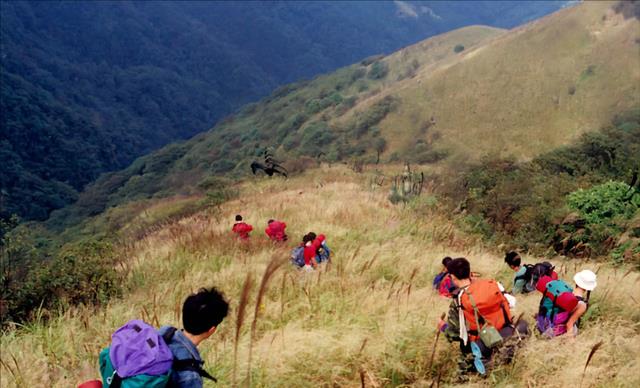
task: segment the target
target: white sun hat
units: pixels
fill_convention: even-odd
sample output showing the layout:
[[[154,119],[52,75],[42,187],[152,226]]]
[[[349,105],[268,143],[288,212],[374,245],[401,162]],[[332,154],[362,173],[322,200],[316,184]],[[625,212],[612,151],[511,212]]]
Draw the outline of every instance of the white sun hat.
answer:
[[[576,285],[588,291],[591,291],[596,288],[597,284],[596,279],[596,274],[589,270],[584,270],[575,274],[574,279]]]

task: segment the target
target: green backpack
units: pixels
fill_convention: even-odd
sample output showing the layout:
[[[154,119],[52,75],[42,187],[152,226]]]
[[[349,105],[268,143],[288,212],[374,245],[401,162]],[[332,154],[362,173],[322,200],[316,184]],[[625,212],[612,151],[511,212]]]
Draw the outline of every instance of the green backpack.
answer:
[[[573,289],[563,280],[553,280],[547,284],[546,289],[546,295],[542,298],[540,306],[539,314],[551,318],[561,311],[563,309],[555,303],[555,301],[550,298],[548,294],[550,294],[557,298],[562,294],[566,292],[572,293]]]
[[[100,352],[99,359],[100,370],[102,378],[103,387],[108,388],[163,388],[168,386],[171,373],[171,368],[165,375],[153,375],[141,374],[129,377],[125,379],[114,378],[116,375],[109,354],[110,347],[106,347]]]

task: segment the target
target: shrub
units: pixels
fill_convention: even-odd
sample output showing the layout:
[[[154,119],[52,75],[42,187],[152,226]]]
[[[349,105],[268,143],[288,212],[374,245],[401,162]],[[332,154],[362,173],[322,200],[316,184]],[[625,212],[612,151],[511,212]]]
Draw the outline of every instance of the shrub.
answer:
[[[21,239],[4,242],[9,243],[3,251],[3,255],[7,254],[14,259],[16,254],[22,259],[8,268],[3,265],[2,323],[27,321],[42,309],[46,311],[74,304],[94,305],[104,303],[111,297],[119,295],[121,291],[122,275],[117,273],[115,269],[117,257],[111,245],[107,243],[94,240],[84,242],[66,249],[49,261],[44,263],[41,257],[35,258],[35,246],[28,240]],[[6,263],[4,256],[2,261]]]
[[[368,73],[368,78],[376,80],[382,79],[386,77],[388,73],[389,70],[387,65],[384,62],[378,61],[371,66],[371,68]]]
[[[225,173],[230,171],[234,169],[236,165],[237,164],[228,159],[222,159],[215,161],[211,166],[211,172],[216,173]]]
[[[376,55],[375,55],[368,57],[361,61],[361,65],[366,66],[379,61],[383,58],[384,58],[384,55],[380,54]]]
[[[458,44],[454,47],[453,51],[456,53],[458,53],[462,52],[465,48],[462,44]]]
[[[610,181],[586,190],[581,189],[570,194],[567,198],[567,203],[570,208],[578,210],[588,223],[592,224],[607,223],[613,219],[619,217],[623,217],[627,219],[633,216],[640,206],[640,194],[630,195],[634,193],[627,184],[622,182]]]
[[[372,105],[370,109],[364,112],[359,112],[356,116],[354,120],[350,125],[356,137],[360,137],[363,135],[385,118],[387,114],[391,112],[396,108],[397,104],[396,100],[391,96],[387,96]]]

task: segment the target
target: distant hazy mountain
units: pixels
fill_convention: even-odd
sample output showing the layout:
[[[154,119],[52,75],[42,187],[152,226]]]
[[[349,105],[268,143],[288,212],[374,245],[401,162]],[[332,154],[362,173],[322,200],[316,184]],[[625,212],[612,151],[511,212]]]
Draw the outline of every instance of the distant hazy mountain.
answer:
[[[136,160],[127,169],[106,174],[87,187],[75,204],[59,211],[49,221],[54,226],[75,225],[77,221],[130,201],[167,196],[201,194],[215,186],[214,176],[225,174],[242,176],[250,173],[249,165],[265,149],[271,149],[292,170],[305,163],[364,161],[434,163],[444,160],[462,163],[478,159],[488,154],[527,160],[573,142],[584,132],[595,131],[615,121],[618,116],[640,107],[640,7],[627,2],[588,2],[559,12],[510,31],[484,26],[467,27],[436,36],[382,58],[366,60],[308,81],[283,86],[258,103],[249,104],[208,131],[197,135],[187,142],[172,144]]]
[[[215,2],[3,2],[1,6],[1,43],[0,216],[16,213],[27,219],[45,219],[51,210],[75,200],[77,192],[103,172],[125,167],[136,157],[177,139],[185,139],[212,126],[217,120],[246,103],[264,96],[279,85],[332,70],[377,53],[387,53],[430,36],[466,25],[479,24],[509,28],[556,10],[568,2],[477,1],[473,2]]]

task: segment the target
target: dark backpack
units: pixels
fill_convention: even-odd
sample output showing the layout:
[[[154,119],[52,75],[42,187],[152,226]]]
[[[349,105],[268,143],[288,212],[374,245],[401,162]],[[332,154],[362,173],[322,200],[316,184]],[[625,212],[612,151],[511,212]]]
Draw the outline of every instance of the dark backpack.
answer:
[[[550,263],[545,261],[534,265],[529,264],[525,264],[526,270],[524,274],[516,277],[514,280],[514,285],[517,280],[525,280],[525,283],[522,289],[523,293],[528,293],[536,290],[536,285],[539,279],[545,276],[549,276],[557,280],[557,276],[554,271],[554,266]]]

